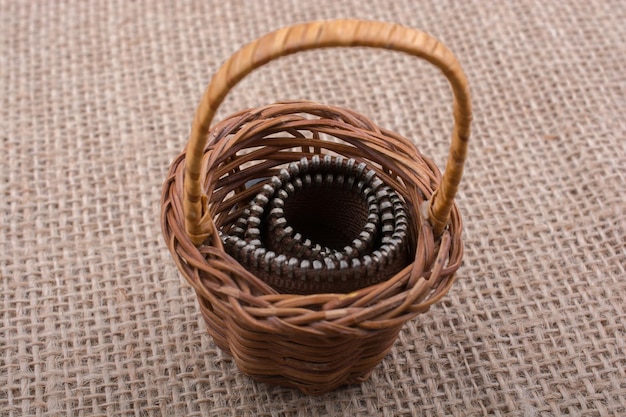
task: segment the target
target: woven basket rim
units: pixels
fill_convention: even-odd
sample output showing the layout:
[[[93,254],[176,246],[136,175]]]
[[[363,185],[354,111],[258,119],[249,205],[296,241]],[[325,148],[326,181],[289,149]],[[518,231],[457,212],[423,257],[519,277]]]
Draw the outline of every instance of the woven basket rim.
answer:
[[[244,269],[236,260],[226,253],[220,241],[196,247],[185,232],[182,218],[178,218],[178,232],[175,237],[170,228],[173,218],[167,214],[169,207],[181,207],[180,196],[175,203],[171,200],[174,195],[170,189],[174,183],[174,189],[180,191],[186,150],[171,165],[167,181],[164,185],[162,223],[166,240],[171,248],[173,240],[178,240],[178,248],[173,252],[178,259],[179,267],[190,266],[189,262],[181,258],[183,247],[189,257],[198,259],[208,257],[219,258],[221,262],[232,264],[232,269],[249,283],[253,284],[255,291],[245,290],[233,282],[221,285],[211,284],[198,276],[188,280],[201,297],[212,298],[211,291],[228,296],[254,310],[255,314],[272,314],[281,315],[281,309],[289,310],[296,308],[302,313],[309,310],[310,318],[296,321],[302,323],[310,323],[320,319],[320,311],[325,314],[323,319],[342,324],[341,318],[371,308],[376,305],[371,303],[400,285],[403,280],[406,288],[387,303],[400,305],[411,316],[418,314],[440,299],[454,282],[454,272],[460,265],[462,246],[460,239],[462,223],[456,204],[453,208],[450,222],[439,243],[449,250],[453,248],[456,261],[451,265],[435,265],[450,274],[445,283],[428,281],[430,273],[414,262],[390,279],[358,290],[349,294],[325,293],[305,295],[279,293]],[[414,157],[424,161],[420,167],[403,166],[408,173],[418,173],[422,184],[424,179],[438,181],[441,177],[436,165],[417,150],[412,142],[393,132],[380,128],[363,116],[350,110],[339,107],[299,100],[295,101],[284,101],[237,112],[216,125],[206,148],[205,180],[210,181],[213,173],[217,172],[211,164],[217,165],[221,160],[228,160],[230,156],[218,158],[215,154],[225,149],[231,152],[239,148],[223,137],[234,135],[232,141],[242,140],[239,145],[247,143],[236,135],[242,131],[235,128],[238,124],[260,125],[286,111],[289,121],[292,115],[304,113],[316,115],[323,122],[311,121],[313,125],[327,125],[335,129],[340,126],[353,133],[365,127],[374,132],[374,141],[392,138],[399,142],[390,145],[389,149],[411,150]],[[430,239],[435,244],[431,229],[419,207],[412,206],[412,214],[419,222],[418,242],[423,244]],[[411,297],[415,294],[418,283],[420,288],[428,284],[437,290],[435,294],[416,308]],[[399,153],[398,157],[402,163],[411,164],[415,161]],[[427,175],[418,171],[426,165],[432,171]],[[341,116],[330,119],[323,118],[333,113]],[[364,314],[363,321],[376,315]],[[212,190],[212,184],[206,186],[208,195]],[[345,152],[345,145],[339,144],[340,149]],[[302,118],[295,122],[305,124]],[[378,171],[384,172],[379,166]]]

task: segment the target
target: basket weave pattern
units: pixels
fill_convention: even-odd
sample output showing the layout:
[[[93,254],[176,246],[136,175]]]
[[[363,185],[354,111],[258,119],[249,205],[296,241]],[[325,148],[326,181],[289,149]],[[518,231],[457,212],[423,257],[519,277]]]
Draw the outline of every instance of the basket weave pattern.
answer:
[[[183,276],[195,289],[203,316],[218,347],[232,355],[242,371],[260,381],[296,387],[309,394],[320,394],[344,384],[363,381],[391,348],[404,322],[427,310],[449,290],[462,259],[461,218],[453,200],[462,172],[471,117],[466,81],[453,55],[442,45],[423,33],[394,25],[374,22],[338,21],[299,25],[275,32],[241,49],[215,75],[200,105],[187,148],[172,162],[162,194],[162,226],[165,239]],[[238,251],[227,250],[233,232],[253,216],[246,211],[277,177],[295,163],[340,157],[364,165],[406,205],[406,246],[410,252],[409,259],[387,277],[364,283],[350,293],[328,281],[316,288],[315,281],[300,294],[290,290],[287,283],[270,285],[272,276],[254,273],[231,255]],[[253,69],[278,56],[317,47],[354,45],[386,47],[420,56],[441,68],[451,83],[455,97],[455,127],[445,176],[404,137],[377,126],[365,117],[349,110],[305,101],[282,102],[233,114],[209,129],[215,111],[231,87]]]

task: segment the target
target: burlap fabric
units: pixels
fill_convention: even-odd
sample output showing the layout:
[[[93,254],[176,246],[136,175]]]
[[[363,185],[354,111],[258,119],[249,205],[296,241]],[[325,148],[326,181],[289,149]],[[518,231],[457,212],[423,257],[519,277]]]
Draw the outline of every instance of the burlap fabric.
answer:
[[[626,211],[626,72],[626,2],[530,2],[350,1],[70,2],[0,0],[0,275],[0,415],[64,415],[367,416],[434,415],[475,416],[626,416]],[[318,397],[255,383],[243,376],[207,335],[192,291],[180,277],[158,229],[160,188],[170,161],[184,146],[195,107],[211,74],[236,48],[268,31],[302,20],[351,17],[393,21],[428,31],[448,45],[464,64],[475,99],[475,121],[468,164],[458,200],[465,220],[466,257],[457,282],[445,300],[406,326],[390,353],[367,382]],[[309,52],[283,59],[255,73],[238,86],[222,108],[222,114],[283,99],[308,99],[349,107],[416,141],[422,152],[444,165],[451,122],[451,96],[444,79],[427,65],[396,53],[360,49]]]

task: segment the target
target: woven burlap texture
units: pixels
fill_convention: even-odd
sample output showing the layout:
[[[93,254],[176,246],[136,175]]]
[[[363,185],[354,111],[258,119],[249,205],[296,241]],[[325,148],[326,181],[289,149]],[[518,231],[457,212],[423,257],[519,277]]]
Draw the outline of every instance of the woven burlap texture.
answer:
[[[0,415],[223,416],[483,416],[626,416],[626,193],[626,45],[626,3],[619,1],[521,2],[383,1],[301,1],[59,2],[0,0],[0,278]],[[475,118],[469,158],[457,201],[464,217],[466,256],[456,284],[440,304],[406,325],[394,347],[368,381],[316,398],[295,391],[255,383],[238,372],[232,360],[218,350],[206,332],[193,292],[181,278],[160,236],[159,194],[170,160],[184,147],[196,105],[212,73],[239,46],[271,30],[306,20],[349,17],[392,21],[428,31],[448,45],[464,65],[474,96]],[[309,52],[281,59],[247,78],[226,101],[219,118],[234,111],[286,99],[308,99],[351,108],[408,137],[443,167],[451,124],[451,95],[443,77],[428,65],[397,53],[359,49]]]

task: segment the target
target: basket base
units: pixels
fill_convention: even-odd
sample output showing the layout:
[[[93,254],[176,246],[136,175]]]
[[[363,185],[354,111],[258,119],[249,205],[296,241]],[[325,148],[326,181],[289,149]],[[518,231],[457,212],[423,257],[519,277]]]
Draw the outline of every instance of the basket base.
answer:
[[[307,395],[318,396],[332,391],[346,385],[359,384],[368,380],[374,369],[391,350],[403,325],[394,326],[381,332],[375,332],[357,339],[354,334],[339,334],[332,336],[324,335],[295,338],[299,341],[288,340],[276,334],[252,334],[241,329],[246,325],[236,318],[227,321],[227,329],[219,328],[211,317],[212,313],[202,307],[201,311],[208,328],[208,332],[222,351],[232,357],[240,371],[257,382],[297,389]],[[302,350],[304,343],[315,346],[326,345],[326,353],[321,355],[318,351],[314,361],[308,352]],[[357,350],[354,345],[360,345]]]

